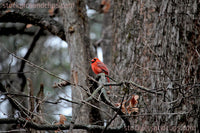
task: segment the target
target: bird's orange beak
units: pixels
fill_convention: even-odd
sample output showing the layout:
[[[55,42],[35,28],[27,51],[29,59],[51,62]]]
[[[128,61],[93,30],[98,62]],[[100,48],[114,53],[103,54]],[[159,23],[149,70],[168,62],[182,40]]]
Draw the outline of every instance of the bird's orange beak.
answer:
[[[93,58],[91,61],[92,63],[96,62],[97,58]]]
[[[90,63],[94,60],[92,59],[88,61],[90,62]]]
[[[93,58],[90,62],[93,63],[95,62]]]

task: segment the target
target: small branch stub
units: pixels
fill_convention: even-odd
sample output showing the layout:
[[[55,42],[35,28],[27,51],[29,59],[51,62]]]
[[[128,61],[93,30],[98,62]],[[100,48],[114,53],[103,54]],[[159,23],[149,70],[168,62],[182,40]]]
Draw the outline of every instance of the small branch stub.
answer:
[[[75,30],[73,26],[70,26],[68,29],[69,33],[71,33],[71,34],[75,32]]]

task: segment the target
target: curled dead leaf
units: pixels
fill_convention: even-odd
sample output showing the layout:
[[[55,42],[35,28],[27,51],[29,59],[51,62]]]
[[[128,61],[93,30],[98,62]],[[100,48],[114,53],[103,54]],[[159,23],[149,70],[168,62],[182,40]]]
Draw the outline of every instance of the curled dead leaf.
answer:
[[[60,114],[60,116],[59,114],[60,118],[59,122],[60,124],[64,124],[67,119],[66,118],[64,115]]]
[[[138,111],[139,109],[135,107],[133,107],[127,106],[127,111],[129,115],[132,113],[138,113]]]
[[[60,117],[59,122],[55,123],[55,125],[61,125],[65,124],[66,119],[67,120],[65,116],[61,114],[58,116]]]
[[[136,107],[136,105],[138,102],[139,96],[137,95],[132,95],[132,97],[130,101],[129,100],[129,105],[127,107],[128,114],[130,115],[130,114],[135,112],[136,113],[137,113],[139,109]]]
[[[103,13],[107,13],[109,10],[111,6],[110,1],[111,0],[102,0],[101,3],[101,5]]]
[[[107,91],[108,96],[111,92],[109,91]]]
[[[27,24],[26,27],[27,29],[33,26],[31,25],[33,24]]]
[[[126,101],[127,100],[124,100],[121,107],[121,111],[125,114],[128,113],[130,115],[132,113],[138,113],[139,110],[136,106],[136,105],[138,102],[139,96],[137,95],[132,95],[131,99],[130,100],[126,102]],[[118,109],[120,107],[121,103],[116,103],[115,105]],[[128,104],[126,107],[126,103]]]
[[[54,8],[53,7],[49,9],[48,12],[50,16],[53,16],[54,14]]]
[[[78,72],[73,70],[72,73],[73,78],[75,85],[78,85],[78,81],[79,83],[78,78]]]
[[[120,106],[121,106],[121,110],[125,115],[126,111],[126,107],[125,106],[126,100],[125,99],[123,103],[122,104],[122,106],[121,103],[117,103],[114,105],[118,108],[120,108]]]
[[[58,83],[54,83],[53,88],[64,87],[70,84],[68,81],[62,81]]]
[[[130,108],[131,107],[136,107],[134,106],[138,103],[137,99],[140,97],[137,95],[132,95],[132,97],[129,103]]]
[[[60,117],[59,122],[58,122],[53,125],[64,125],[66,120],[67,120],[65,116],[61,114],[58,116]],[[58,130],[54,131],[55,133],[59,132],[59,128]]]

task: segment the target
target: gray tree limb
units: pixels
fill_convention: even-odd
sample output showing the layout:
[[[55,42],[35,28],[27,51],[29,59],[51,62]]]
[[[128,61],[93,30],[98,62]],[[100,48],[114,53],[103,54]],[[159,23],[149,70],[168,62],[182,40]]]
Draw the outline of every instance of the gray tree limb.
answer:
[[[65,34],[64,29],[62,24],[58,22],[47,16],[42,15],[31,12],[26,12],[20,9],[18,9],[8,12],[4,12],[0,14],[0,22],[19,22],[28,24],[32,24],[38,26],[40,26],[43,30],[47,30],[54,35],[58,36],[59,37],[63,40],[65,40]]]
[[[3,118],[1,119],[0,120],[0,124],[19,124],[24,126],[24,128],[30,128],[38,130],[59,130],[57,129],[64,130],[68,130],[70,126],[69,124],[61,125],[50,125],[42,124],[44,125],[39,124],[29,121],[19,118]],[[90,131],[103,131],[104,127],[105,126],[89,125],[83,125],[81,124],[77,125],[78,124],[74,125],[74,129],[82,129]],[[120,127],[117,127],[113,128],[107,128],[106,132],[109,133],[115,133],[113,132],[118,133],[125,132],[125,129]],[[127,133],[129,132],[133,133],[137,132],[136,131],[132,129],[128,131],[127,132]]]

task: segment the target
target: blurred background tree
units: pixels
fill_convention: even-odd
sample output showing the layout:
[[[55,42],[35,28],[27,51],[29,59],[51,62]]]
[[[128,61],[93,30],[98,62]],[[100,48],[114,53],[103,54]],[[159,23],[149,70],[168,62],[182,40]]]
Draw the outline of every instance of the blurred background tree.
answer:
[[[32,82],[34,93],[32,94],[36,97],[40,89],[40,84],[44,84],[44,90],[45,100],[55,101],[59,96],[63,96],[63,92],[71,97],[71,91],[69,87],[64,88],[60,91],[57,89],[52,88],[53,84],[59,81],[57,78],[50,76],[45,72],[32,67],[25,62],[21,60],[17,59],[9,54],[6,49],[20,57],[24,58],[56,74],[65,79],[69,79],[70,67],[68,49],[67,43],[58,37],[51,34],[38,26],[33,25],[25,22],[21,22],[11,23],[9,21],[0,24],[1,55],[0,64],[0,81],[6,88],[8,92],[16,94],[24,94],[29,95],[29,90],[27,86],[27,78],[29,78]],[[42,113],[45,119],[50,123],[59,119],[59,114],[71,115],[71,108],[67,113],[64,109],[71,107],[69,103],[61,104],[65,106],[57,104],[44,104]],[[1,96],[2,100],[1,99],[0,114],[1,118],[9,118],[16,117],[17,112],[15,108],[11,107],[6,97],[5,97],[2,92]],[[45,8],[22,8],[21,10],[28,12],[33,12],[36,14],[42,14],[56,20],[61,21],[62,19],[59,12],[53,12],[53,16],[50,11],[53,9]],[[26,97],[13,96],[23,105],[28,108],[29,103]],[[12,4],[19,4],[32,3],[36,4],[41,2],[39,1],[16,1]],[[10,125],[1,125],[1,130],[4,131],[11,129]],[[8,9],[1,13],[2,16],[6,11],[11,13],[19,9],[17,8],[13,9]],[[47,2],[55,3],[58,1],[42,1]],[[5,1],[1,1],[2,3]],[[14,17],[10,19],[14,19]]]

